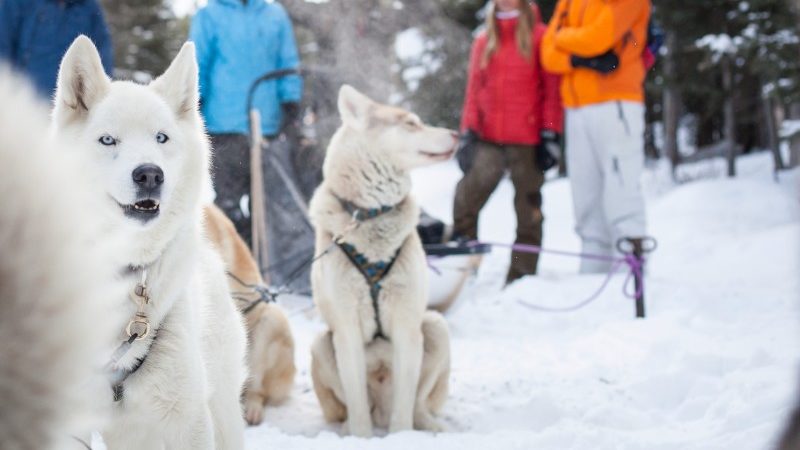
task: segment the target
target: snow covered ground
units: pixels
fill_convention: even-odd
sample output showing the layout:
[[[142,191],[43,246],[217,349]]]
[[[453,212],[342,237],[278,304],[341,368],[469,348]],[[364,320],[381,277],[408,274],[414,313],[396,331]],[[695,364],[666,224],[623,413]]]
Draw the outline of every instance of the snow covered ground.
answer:
[[[598,300],[579,312],[559,314],[537,312],[520,305],[519,300],[543,305],[566,306],[580,302],[600,285],[602,276],[576,276],[577,260],[545,254],[540,262],[541,274],[500,290],[510,254],[499,249],[485,259],[480,272],[448,315],[452,337],[451,394],[441,417],[449,431],[437,435],[410,431],[368,440],[339,436],[339,425],[325,424],[312,389],[308,368],[310,340],[324,325],[311,313],[291,316],[297,347],[298,374],[292,398],[282,406],[268,408],[264,425],[247,430],[248,448],[313,449],[621,449],[742,450],[771,448],[795,397],[800,348],[798,294],[800,290],[800,207],[798,197],[799,172],[782,174],[777,184],[772,177],[769,154],[740,158],[738,179],[708,176],[724,173],[720,162],[707,162],[686,170],[682,177],[698,180],[677,186],[671,183],[666,166],[653,167],[644,178],[650,227],[660,246],[648,265],[648,319],[634,320],[632,303],[621,294],[622,275],[617,277]],[[576,251],[580,247],[573,230],[569,182],[559,179],[545,184],[545,247]],[[428,212],[450,221],[453,191],[460,174],[455,164],[448,163],[415,172],[415,193]],[[511,183],[504,181],[491,199],[481,218],[481,239],[511,242],[514,229]],[[289,299],[289,309],[309,300]]]

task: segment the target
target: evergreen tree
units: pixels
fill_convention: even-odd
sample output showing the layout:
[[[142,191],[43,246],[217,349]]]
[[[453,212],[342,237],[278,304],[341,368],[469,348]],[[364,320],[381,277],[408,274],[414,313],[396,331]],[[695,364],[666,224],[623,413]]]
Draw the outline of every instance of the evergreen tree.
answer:
[[[134,78],[144,81],[163,72],[186,39],[188,32],[188,18],[177,19],[171,7],[171,1],[161,0],[139,0],[133,1],[101,0],[114,44],[115,61],[117,76],[125,78]]]
[[[785,106],[795,101],[798,94],[798,57],[798,38],[797,25],[787,3],[780,0],[754,0],[746,2],[735,0],[708,0],[701,2],[690,0],[660,0],[655,3],[655,18],[673,38],[673,44],[665,49],[674,66],[668,73],[663,62],[659,64],[648,86],[649,98],[655,100],[654,120],[660,119],[659,99],[665,87],[669,86],[679,92],[683,111],[697,118],[694,132],[698,146],[706,146],[721,140],[724,134],[723,105],[728,98],[733,97],[736,126],[736,140],[745,148],[766,146],[766,139],[760,131],[765,113],[762,106],[762,90],[773,88]],[[732,84],[729,90],[723,88],[723,71],[725,59],[731,62]]]

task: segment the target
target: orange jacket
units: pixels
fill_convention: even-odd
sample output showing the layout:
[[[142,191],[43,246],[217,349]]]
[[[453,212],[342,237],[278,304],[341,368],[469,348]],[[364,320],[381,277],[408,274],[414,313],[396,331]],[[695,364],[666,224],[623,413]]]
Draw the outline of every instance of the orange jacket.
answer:
[[[561,94],[565,107],[578,107],[609,101],[623,101],[644,102],[643,82],[646,72],[642,56],[646,46],[647,29],[651,8],[649,0],[559,0],[542,43],[541,60],[546,70],[562,75]],[[571,64],[571,56],[590,57],[601,55],[612,48],[619,58],[619,68],[608,74],[603,74],[587,68],[574,68]]]

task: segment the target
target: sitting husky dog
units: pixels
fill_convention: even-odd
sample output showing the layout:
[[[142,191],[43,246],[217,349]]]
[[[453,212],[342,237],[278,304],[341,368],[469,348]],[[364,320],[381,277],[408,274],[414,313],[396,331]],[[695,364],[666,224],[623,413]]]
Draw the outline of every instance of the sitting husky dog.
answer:
[[[294,362],[294,341],[286,314],[277,303],[263,301],[259,289],[266,286],[256,262],[243,239],[238,235],[233,223],[218,206],[211,204],[204,208],[205,227],[209,240],[221,255],[229,275],[228,285],[245,320],[248,337],[248,365],[250,372],[243,395],[245,417],[250,426],[262,423],[265,404],[279,404],[287,399],[292,387],[296,370]]]
[[[425,126],[417,116],[400,109],[377,104],[350,86],[343,86],[339,94],[338,107],[343,123],[332,138],[323,167],[324,180],[311,201],[310,212],[316,231],[316,254],[327,253],[312,266],[313,297],[330,330],[317,338],[312,347],[312,375],[315,391],[328,421],[346,421],[350,433],[360,436],[371,436],[372,422],[393,432],[415,428],[434,431],[442,429],[430,414],[440,409],[447,395],[450,362],[449,335],[446,323],[439,313],[426,312],[428,287],[426,257],[415,229],[420,210],[410,194],[410,169],[450,159],[455,152],[455,134],[450,130]]]
[[[109,423],[101,432],[110,449],[238,449],[243,447],[243,422],[239,399],[244,379],[245,335],[242,320],[231,300],[221,259],[203,237],[201,192],[208,181],[208,146],[198,108],[198,73],[193,44],[187,42],[165,73],[146,87],[129,82],[111,82],[104,74],[98,52],[88,37],[78,37],[65,55],[60,68],[53,117],[55,138],[87,154],[92,162],[81,176],[96,178],[110,208],[116,211],[118,226],[133,247],[126,256],[126,266],[119,267],[128,295],[110,299],[127,317],[117,324],[119,346],[108,363],[111,380],[106,399],[111,408]]]
[[[118,271],[111,262],[119,250],[94,207],[99,204],[80,164],[62,143],[55,145],[48,139],[48,112],[28,84],[0,68],[0,195],[4,199],[0,215],[0,398],[0,449],[39,450],[85,448],[76,437],[85,436],[101,425],[101,412],[91,414],[96,400],[94,392],[106,394],[107,384],[97,365],[97,355],[103,353],[118,331],[111,326],[115,312],[108,303],[109,296],[125,296],[125,288],[115,281]]]

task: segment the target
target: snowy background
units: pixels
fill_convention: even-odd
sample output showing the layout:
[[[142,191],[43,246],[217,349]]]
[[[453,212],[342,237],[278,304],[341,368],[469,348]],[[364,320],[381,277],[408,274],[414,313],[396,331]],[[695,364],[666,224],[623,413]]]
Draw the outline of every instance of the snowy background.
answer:
[[[480,272],[448,314],[453,352],[450,397],[441,416],[449,431],[438,435],[413,431],[370,440],[339,436],[340,426],[324,423],[308,374],[310,341],[324,326],[309,307],[309,298],[283,298],[296,337],[298,373],[293,395],[285,405],[268,408],[264,425],[247,430],[248,448],[325,449],[643,449],[752,450],[771,449],[799,392],[800,325],[800,239],[799,168],[773,177],[771,156],[766,152],[738,158],[736,178],[724,178],[727,168],[720,158],[678,166],[675,179],[666,157],[674,152],[684,158],[696,156],[726,140],[722,110],[732,108],[738,124],[732,137],[746,152],[774,147],[770,137],[789,140],[800,128],[800,104],[797,88],[798,11],[773,0],[694,2],[663,0],[656,2],[655,18],[665,29],[667,42],[646,85],[653,137],[646,142],[651,166],[643,179],[651,232],[661,245],[648,264],[647,320],[634,320],[632,301],[622,295],[623,275],[616,277],[598,300],[577,312],[562,315],[529,310],[519,302],[558,307],[575,305],[594,293],[604,276],[577,276],[577,260],[549,255],[542,257],[539,276],[523,279],[502,291],[509,253],[499,249],[484,259]],[[340,77],[310,94],[315,102],[331,96],[343,79],[381,99],[407,106],[431,122],[454,127],[458,120],[469,40],[481,21],[476,11],[485,1],[459,0],[431,2],[340,0],[281,0],[294,19],[304,65],[329,67]],[[149,27],[173,46],[141,41],[134,26],[145,20],[124,17],[132,11],[116,11],[118,2],[104,1],[121,46],[116,55],[128,68],[159,73],[172,56],[162,48],[177,48],[184,38],[191,13],[205,0],[172,0],[171,9],[180,19],[175,26]],[[544,186],[545,247],[577,252],[568,180],[555,178]],[[416,172],[415,194],[429,213],[450,223],[452,198],[460,173],[452,162]],[[480,231],[483,240],[510,242],[514,238],[513,188],[504,180],[483,212]],[[664,124],[677,121],[674,149],[668,148]],[[720,82],[723,67],[733,71],[734,84],[727,93]],[[792,156],[784,152],[783,161],[800,165],[800,144],[794,143]],[[663,104],[668,93],[680,104],[671,118]],[[538,1],[546,15],[555,2]],[[337,27],[329,27],[329,14],[337,14]],[[318,114],[333,117],[335,111],[322,108]],[[726,57],[735,64],[719,64]]]
[[[683,178],[697,179],[688,184],[673,185],[666,162],[650,168],[642,181],[647,195],[649,227],[661,246],[648,263],[647,320],[634,320],[633,304],[621,294],[624,276],[617,276],[600,298],[583,310],[567,314],[540,313],[520,305],[520,300],[541,305],[570,306],[589,296],[602,281],[603,276],[579,276],[575,259],[543,255],[539,277],[528,277],[501,291],[510,254],[499,249],[485,259],[478,275],[448,314],[452,343],[451,392],[441,417],[449,431],[442,433],[405,432],[368,440],[339,436],[339,425],[325,423],[313,392],[308,368],[311,339],[324,325],[311,311],[290,316],[297,345],[298,375],[291,400],[278,407],[268,407],[264,425],[247,430],[248,448],[315,449],[609,449],[754,450],[771,448],[794,402],[800,351],[798,302],[800,263],[800,212],[798,201],[799,171],[783,172],[776,182],[768,153],[738,159],[739,178],[724,179],[724,162],[713,160],[681,168]],[[544,185],[545,247],[577,251],[580,245],[574,234],[569,182],[559,178]],[[450,222],[452,198],[460,172],[453,162],[416,171],[414,193],[429,212]],[[511,241],[514,230],[511,184],[505,180],[494,194],[481,216],[480,237],[485,240]],[[289,311],[309,303],[308,298],[286,299]]]

